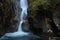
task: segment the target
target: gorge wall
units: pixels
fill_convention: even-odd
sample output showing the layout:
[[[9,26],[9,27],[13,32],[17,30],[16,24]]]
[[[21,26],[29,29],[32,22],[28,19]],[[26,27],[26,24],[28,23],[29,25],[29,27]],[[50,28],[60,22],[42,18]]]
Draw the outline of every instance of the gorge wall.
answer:
[[[59,20],[60,20],[60,7],[59,7],[60,6],[60,1],[57,0],[55,1],[53,0],[53,1],[52,0],[28,0],[28,3],[29,3],[28,14],[27,18],[28,18],[28,21],[30,26],[29,27],[30,28],[29,31],[30,31],[35,34],[40,36],[42,34],[42,35],[48,34],[48,36],[53,36],[53,35],[51,35],[51,34],[54,34],[55,35],[56,34],[57,35],[58,34],[58,36],[60,31],[58,31],[59,29],[57,27],[53,27],[54,24],[55,26],[57,26],[57,23],[59,25],[58,27],[60,28],[60,21]],[[18,25],[19,25],[19,16],[20,16],[20,11],[21,11],[21,9],[19,5],[20,3],[19,3],[19,0],[3,0],[0,2],[0,9],[2,10],[0,11],[0,33],[2,35],[8,32],[14,32],[14,31],[17,31]],[[49,33],[46,32],[50,29],[52,29],[52,31],[55,31],[53,33],[49,32]],[[54,22],[52,22],[54,20]],[[28,25],[27,23],[26,25]],[[53,25],[52,24],[53,23]],[[55,23],[56,23],[56,24]],[[57,29],[56,29],[57,28]],[[55,30],[56,29],[56,30]],[[57,30],[57,31],[56,30]],[[49,34],[50,33],[50,34]]]
[[[21,9],[19,7],[19,2],[18,4],[17,0],[2,0],[0,3],[0,8],[1,6],[0,10],[1,8],[0,15],[0,34],[2,35],[8,32],[13,32],[17,31],[19,20],[19,13]]]
[[[59,0],[53,1],[55,0],[51,1],[53,0],[28,0],[29,4],[28,15],[28,19],[30,24],[30,28],[33,33],[37,35],[41,35],[39,36],[43,35],[48,36],[54,36],[60,35],[59,33],[60,31],[59,32],[60,28],[59,30],[60,26],[60,21],[58,23],[58,19],[59,21],[60,19],[60,15],[59,17],[60,13],[60,11],[59,13],[60,9],[59,5],[60,7],[59,3],[60,5]],[[49,33],[48,30],[51,30]],[[56,25],[58,24],[59,26]],[[52,31],[53,31],[53,32],[52,33]],[[53,34],[54,35],[52,35],[52,34]]]

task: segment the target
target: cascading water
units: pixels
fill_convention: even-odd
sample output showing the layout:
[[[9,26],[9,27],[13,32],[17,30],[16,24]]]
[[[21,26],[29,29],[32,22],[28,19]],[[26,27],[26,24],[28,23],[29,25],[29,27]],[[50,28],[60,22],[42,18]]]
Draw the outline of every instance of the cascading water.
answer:
[[[22,10],[20,17],[20,21],[19,26],[17,32],[11,33],[6,33],[3,37],[2,36],[0,40],[36,40],[34,39],[39,40],[40,40],[40,37],[37,36],[32,34],[31,32],[27,33],[28,32],[23,32],[22,28],[22,24],[26,22],[25,16],[26,18],[27,14],[27,10],[28,6],[27,0],[20,0],[20,6]]]
[[[22,10],[20,18],[20,22],[18,30],[19,31],[21,32],[22,30],[22,24],[24,21],[24,17],[27,16],[27,11],[28,5],[27,0],[20,0],[20,6]]]
[[[28,35],[30,33],[23,32],[22,29],[22,24],[24,21],[24,17],[27,16],[27,11],[28,5],[27,0],[20,0],[20,6],[22,10],[20,18],[20,23],[18,29],[18,31],[13,33],[6,33],[5,36],[13,37],[20,36]]]
[[[24,18],[27,14],[27,9],[22,9],[21,16],[20,17],[20,21],[21,19],[19,26],[18,31],[22,31],[22,23],[25,21]]]

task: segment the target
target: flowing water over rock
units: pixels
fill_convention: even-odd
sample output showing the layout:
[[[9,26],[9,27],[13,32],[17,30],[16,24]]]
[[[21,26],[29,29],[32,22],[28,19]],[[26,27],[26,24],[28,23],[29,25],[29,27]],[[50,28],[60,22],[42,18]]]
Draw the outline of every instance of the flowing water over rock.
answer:
[[[23,32],[22,29],[22,24],[24,21],[24,17],[27,16],[27,11],[28,5],[27,0],[20,0],[20,4],[22,11],[20,17],[20,21],[19,26],[17,32],[11,33],[7,33],[3,36],[14,37],[27,35],[30,33]]]
[[[27,11],[28,5],[27,0],[20,0],[20,4],[22,11],[20,17],[20,21],[19,26],[17,32],[11,33],[6,33],[3,37],[2,36],[0,40],[40,40],[39,37],[36,36],[31,33],[25,32],[22,30],[22,23],[26,22],[25,21],[24,17],[28,16],[27,15]]]

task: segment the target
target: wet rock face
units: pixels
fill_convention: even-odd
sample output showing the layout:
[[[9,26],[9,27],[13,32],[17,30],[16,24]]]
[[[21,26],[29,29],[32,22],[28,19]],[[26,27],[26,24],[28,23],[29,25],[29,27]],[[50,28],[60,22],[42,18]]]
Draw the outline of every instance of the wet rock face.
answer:
[[[43,14],[44,13],[29,13],[28,15],[28,19],[30,26],[30,28],[31,32],[37,35],[41,35],[43,31],[43,29],[42,29],[44,25],[45,21],[44,23],[45,20]]]
[[[38,6],[37,4],[37,6],[34,4],[33,4],[36,0],[31,1],[33,0],[29,0],[29,7],[28,11],[29,9],[28,14],[28,19],[30,26],[30,31],[34,34],[39,36],[42,35],[43,29],[45,26],[45,13],[42,11],[45,11],[45,8],[44,10],[42,5]],[[37,2],[36,1],[36,3],[37,3]],[[34,7],[34,5],[35,5],[35,6]]]
[[[8,32],[13,32],[17,31],[19,19],[19,13],[21,13],[17,11],[20,11],[19,4],[19,2],[17,1],[7,0],[3,0],[3,2],[2,0],[0,4],[1,4],[0,8],[1,6],[0,10],[1,8],[0,15],[0,35],[2,35]],[[17,6],[17,4],[18,4],[18,5]]]
[[[32,33],[36,34],[36,35],[41,35],[42,32],[42,35],[53,36],[53,33],[54,35],[58,34],[58,31],[59,30],[58,27],[56,25],[55,22],[58,24],[60,23],[60,21],[59,21],[59,23],[57,23],[58,21],[56,20],[58,16],[58,14],[60,15],[59,13],[60,13],[59,11],[60,11],[60,7],[59,6],[56,8],[56,6],[52,6],[52,4],[51,3],[49,3],[49,1],[45,1],[43,0],[42,2],[41,0],[34,0],[32,1],[32,0],[27,1],[29,2],[29,9],[28,9],[28,20],[29,20],[29,24],[30,24],[30,29]],[[48,33],[47,31],[50,29],[53,31],[52,33],[50,32]],[[57,19],[60,20],[60,17]],[[53,2],[54,5],[54,2]],[[44,2],[46,2],[44,3]],[[49,5],[49,4],[51,4]],[[55,34],[55,33],[57,33]],[[59,5],[59,4],[58,4]],[[56,14],[57,14],[57,15]],[[56,17],[57,16],[57,17]],[[55,21],[54,20],[55,20]],[[56,30],[57,30],[57,31]],[[51,33],[51,34],[50,33]]]

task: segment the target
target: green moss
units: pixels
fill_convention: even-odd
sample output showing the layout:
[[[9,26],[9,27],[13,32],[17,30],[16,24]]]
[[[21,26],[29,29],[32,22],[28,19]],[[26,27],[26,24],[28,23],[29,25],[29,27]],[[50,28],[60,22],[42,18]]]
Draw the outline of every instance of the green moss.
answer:
[[[13,0],[5,0],[9,3],[13,2]]]
[[[33,1],[33,2],[29,4],[29,6],[31,9],[32,10],[41,10],[37,7],[40,7],[42,4],[44,8],[48,8],[49,3],[48,0],[37,0]]]
[[[29,4],[29,8],[34,11],[35,10],[39,10],[38,6],[39,8],[42,4],[43,6],[44,9],[51,8],[55,10],[55,8],[59,7],[60,5],[60,0],[32,0],[34,1],[30,0]]]

